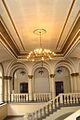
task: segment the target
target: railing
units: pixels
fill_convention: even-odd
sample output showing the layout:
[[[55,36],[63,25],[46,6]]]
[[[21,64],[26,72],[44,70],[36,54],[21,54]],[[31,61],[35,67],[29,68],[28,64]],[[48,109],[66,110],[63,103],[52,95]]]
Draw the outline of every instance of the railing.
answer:
[[[62,94],[58,95],[55,99],[48,102],[46,103],[48,104],[44,104],[46,105],[42,108],[32,113],[29,113],[24,116],[24,120],[43,120],[41,119],[45,118],[51,114],[53,114],[53,112],[63,106],[67,106],[80,105],[80,93],[70,93],[66,94]]]
[[[51,100],[51,93],[34,93],[33,101],[34,100],[36,102],[46,102],[50,100]]]
[[[29,95],[28,94],[24,94],[20,93],[21,94],[17,93],[19,94],[14,93],[12,94],[11,95],[11,102],[28,102],[29,100]]]
[[[77,111],[66,118],[63,120],[80,120],[80,110]]]
[[[46,102],[50,100],[51,100],[51,93],[34,93],[32,99],[33,102]],[[11,93],[11,102],[29,102],[30,101],[31,103],[31,98],[29,101],[29,94],[25,94],[19,93],[21,94],[17,93],[13,93],[12,95]]]

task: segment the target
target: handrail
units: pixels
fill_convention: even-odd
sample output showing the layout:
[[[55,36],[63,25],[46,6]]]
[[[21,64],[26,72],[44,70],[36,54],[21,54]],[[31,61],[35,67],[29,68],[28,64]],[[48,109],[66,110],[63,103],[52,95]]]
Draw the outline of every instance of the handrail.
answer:
[[[80,93],[64,93],[60,94],[56,97],[48,102],[41,108],[36,111],[32,112],[34,113],[29,113],[24,116],[24,120],[31,120],[29,119],[34,120],[40,120],[38,119],[43,120],[41,119],[45,118],[51,114],[56,110],[63,106],[69,106],[76,105],[80,105]]]
[[[80,118],[80,108],[79,110],[72,114],[63,120],[79,120]]]

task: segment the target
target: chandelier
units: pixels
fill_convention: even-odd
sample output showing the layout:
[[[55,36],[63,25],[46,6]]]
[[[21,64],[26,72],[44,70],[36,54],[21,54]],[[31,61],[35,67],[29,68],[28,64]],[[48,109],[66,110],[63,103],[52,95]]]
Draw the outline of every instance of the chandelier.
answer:
[[[27,59],[29,61],[38,61],[49,60],[53,59],[53,58],[55,55],[56,54],[52,51],[48,49],[43,49],[42,46],[42,40],[41,42],[42,38],[42,35],[46,33],[47,31],[44,29],[37,29],[33,31],[34,34],[39,35],[40,41],[40,48],[35,49],[28,54]]]

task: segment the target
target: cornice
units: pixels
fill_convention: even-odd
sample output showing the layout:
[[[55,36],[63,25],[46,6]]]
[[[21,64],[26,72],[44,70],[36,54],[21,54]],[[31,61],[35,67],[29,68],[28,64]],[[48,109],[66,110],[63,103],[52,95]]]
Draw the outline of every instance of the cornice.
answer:
[[[57,50],[58,47],[62,36],[66,26],[71,13],[75,2],[77,0],[73,0],[70,8],[67,16],[64,24],[60,35],[59,38],[56,48]]]
[[[69,30],[69,32],[68,32],[66,37],[61,47],[63,50],[63,48],[69,37],[72,32],[72,31],[74,28],[80,16],[80,11],[79,11],[76,16]]]
[[[5,28],[4,23],[3,25],[2,21],[0,21],[0,29],[1,35],[0,33],[1,41],[5,42],[3,43],[6,44],[6,45],[11,51],[15,56],[16,58],[19,54],[19,52],[17,48],[12,40],[10,36]]]
[[[75,42],[80,35],[80,16],[77,21],[75,26],[74,27],[72,31],[65,44],[61,52],[62,53],[65,55],[69,50]]]
[[[21,39],[16,27],[11,16],[7,6],[5,0],[2,0],[2,2],[4,6],[8,16],[11,22],[16,33],[22,46],[23,50],[25,50],[24,46]]]

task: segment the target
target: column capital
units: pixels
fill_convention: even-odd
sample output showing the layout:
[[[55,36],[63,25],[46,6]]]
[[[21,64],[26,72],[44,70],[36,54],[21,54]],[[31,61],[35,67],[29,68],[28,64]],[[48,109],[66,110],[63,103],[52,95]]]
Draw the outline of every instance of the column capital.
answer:
[[[11,80],[13,78],[10,76],[4,76],[3,78],[7,80]]]
[[[33,78],[33,75],[28,75],[28,78],[31,79]]]
[[[54,78],[55,74],[50,74],[50,77],[53,78]]]
[[[74,77],[75,75],[75,77],[79,75],[79,73],[71,73],[71,76]]]

